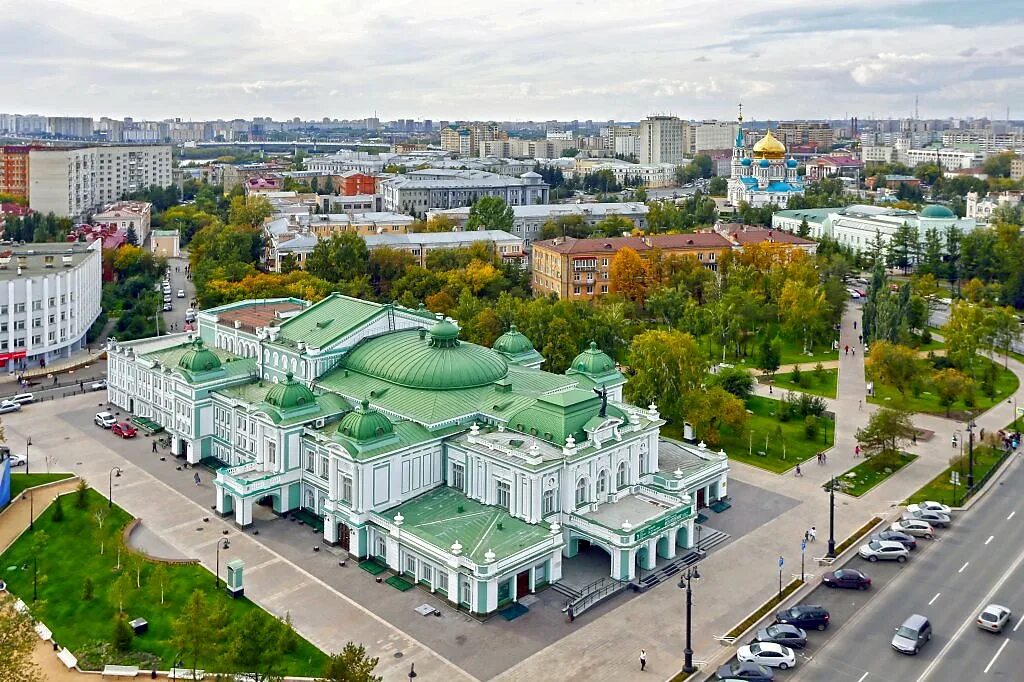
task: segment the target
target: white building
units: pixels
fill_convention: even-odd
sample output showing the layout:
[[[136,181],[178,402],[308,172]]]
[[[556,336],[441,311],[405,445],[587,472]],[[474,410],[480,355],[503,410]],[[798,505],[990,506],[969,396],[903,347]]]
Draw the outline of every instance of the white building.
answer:
[[[735,207],[744,202],[754,207],[773,205],[784,207],[788,205],[790,197],[804,194],[804,180],[797,173],[797,162],[794,158],[785,159],[786,146],[769,131],[752,147],[752,154],[748,154],[744,147],[744,134],[740,128],[734,144],[730,178],[728,182],[727,197]]]
[[[0,366],[12,371],[68,358],[72,352],[86,346],[86,332],[100,313],[102,278],[101,240],[90,243],[69,243],[28,244],[4,248],[0,253]]]
[[[897,157],[900,162],[908,166],[913,167],[921,163],[935,163],[946,169],[954,169],[969,168],[980,166],[984,160],[983,155],[978,152],[952,148],[902,149],[897,148]]]
[[[395,176],[381,181],[380,186],[384,210],[408,213],[412,215],[425,215],[429,209],[445,209],[471,205],[481,198],[487,196],[499,196],[509,205],[543,204],[548,202],[549,186],[543,182],[539,174],[530,171],[517,178],[481,171],[446,169],[425,169]]]
[[[106,206],[103,210],[93,216],[93,224],[113,224],[127,232],[130,228],[134,230],[140,244],[145,244],[149,237],[151,221],[152,204],[148,202],[136,201],[120,201]]]
[[[739,123],[732,121],[704,121],[693,129],[693,154],[715,150],[727,150],[731,149],[739,132]]]
[[[648,165],[666,163],[678,165],[684,162],[690,148],[690,124],[674,116],[651,116],[641,121],[639,125],[639,163]]]
[[[896,159],[896,150],[894,146],[890,145],[862,145],[861,150],[861,159],[863,163],[893,163]]]
[[[515,236],[523,240],[526,247],[538,238],[542,227],[548,220],[556,220],[561,217],[576,215],[582,217],[585,224],[592,226],[612,215],[618,215],[629,219],[640,230],[646,229],[646,217],[649,209],[644,202],[621,202],[615,203],[565,204],[548,204],[513,206],[514,219],[512,231]],[[465,226],[469,218],[470,207],[458,208],[428,212],[427,220],[439,215],[443,215],[453,219],[462,230]]]
[[[44,213],[52,212],[61,217],[80,217],[106,203],[118,201],[126,193],[144,189],[151,186],[169,187],[173,184],[171,146],[103,146],[71,149],[31,149],[29,159],[29,188],[30,206],[33,210]]]
[[[1024,193],[1017,191],[1007,191],[1005,192],[990,193],[983,198],[979,198],[978,192],[968,192],[966,199],[966,217],[975,219],[979,223],[990,223],[994,211],[1000,206],[1019,206],[1024,200]]]

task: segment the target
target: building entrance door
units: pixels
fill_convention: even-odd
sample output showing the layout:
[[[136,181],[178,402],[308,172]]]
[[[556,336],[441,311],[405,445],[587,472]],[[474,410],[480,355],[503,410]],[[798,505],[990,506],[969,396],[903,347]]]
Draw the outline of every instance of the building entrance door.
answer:
[[[348,551],[350,547],[350,540],[349,529],[347,525],[343,523],[338,523],[338,542],[340,547],[345,550]]]
[[[516,581],[516,598],[517,600],[528,594],[530,590],[530,581],[529,577],[530,573],[529,568],[517,574]]]
[[[706,493],[704,488],[700,488],[697,492],[697,510],[703,509],[706,505]]]

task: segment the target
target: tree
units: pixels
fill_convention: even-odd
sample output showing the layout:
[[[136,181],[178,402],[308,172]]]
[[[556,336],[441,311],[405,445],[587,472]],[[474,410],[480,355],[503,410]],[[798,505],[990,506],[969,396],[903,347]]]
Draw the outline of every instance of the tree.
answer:
[[[44,679],[33,658],[33,653],[39,636],[35,633],[33,619],[28,612],[20,613],[15,610],[9,599],[0,604],[0,667],[0,680],[7,682],[40,682]]]
[[[288,253],[281,256],[280,269],[281,274],[287,274],[300,269],[300,267],[297,256],[291,253]]]
[[[972,380],[954,368],[947,368],[934,372],[931,376],[931,385],[939,400],[940,405],[945,408],[945,416],[949,418],[951,406],[964,396],[968,395],[972,386]]]
[[[364,646],[348,642],[341,652],[331,656],[326,663],[323,675],[317,682],[382,682],[383,677],[372,674],[380,659],[368,656]]]
[[[626,299],[642,305],[646,297],[646,268],[644,262],[636,251],[628,247],[624,247],[618,251],[612,259],[609,270],[612,291],[621,295]]]
[[[134,632],[123,613],[122,611],[115,615],[112,642],[116,650],[120,652],[128,651],[131,647]]]
[[[906,392],[921,375],[921,366],[913,349],[886,341],[878,341],[871,345],[870,355],[867,361],[867,368],[873,378],[884,383],[892,385],[905,397]]]
[[[61,496],[58,495],[54,500],[53,505],[53,513],[51,519],[53,522],[58,523],[62,522],[64,518],[64,514],[62,505]]]
[[[1004,367],[1008,367],[1008,356],[1014,345],[1021,337],[1021,323],[1013,309],[1009,307],[994,307],[986,311],[986,326],[989,343],[993,351],[1000,351],[1004,356]]]
[[[747,419],[747,413],[743,401],[720,386],[714,386],[706,390],[692,391],[685,413],[687,421],[691,422],[698,436],[712,446],[720,442],[719,426],[727,426],[737,432],[741,430]]]
[[[718,372],[715,378],[717,382],[724,390],[742,400],[745,400],[753,392],[754,380],[750,373],[746,370],[738,367],[722,367]]]
[[[234,197],[231,201],[229,211],[229,223],[234,226],[247,226],[253,228],[260,228],[266,219],[273,215],[274,210],[268,199],[261,195],[247,197],[243,196]]]
[[[154,567],[150,575],[150,584],[155,584],[160,592],[160,603],[162,606],[165,602],[165,587],[167,580],[167,570],[165,564],[161,562],[157,562]]]
[[[132,585],[132,581],[128,572],[123,571],[118,573],[117,578],[115,579],[111,589],[111,595],[116,603],[119,614],[123,615],[127,598],[129,597]]]
[[[945,339],[947,348],[947,356],[955,367],[965,372],[970,376],[974,376],[973,367],[977,352],[982,343],[983,333],[986,325],[985,312],[981,306],[961,300],[957,300],[952,303],[947,323],[943,328],[943,335]]]
[[[266,614],[258,609],[249,609],[241,619],[232,622],[232,637],[229,647],[228,659],[233,667],[246,672],[253,682],[268,682],[281,679],[284,660],[284,652],[282,648],[283,622]]]
[[[916,433],[911,420],[911,413],[901,409],[881,408],[871,415],[866,427],[857,430],[855,436],[866,456],[874,457],[879,455],[890,458],[898,456],[901,444],[910,440]]]
[[[466,230],[499,230],[511,233],[514,225],[514,211],[501,197],[493,196],[485,196],[476,201],[470,209],[466,225]]]
[[[350,280],[358,276],[366,274],[369,252],[363,239],[355,233],[347,232],[333,235],[330,239],[319,240],[306,260],[305,269],[309,274],[329,282],[340,282]]]
[[[706,374],[707,362],[695,339],[690,334],[673,330],[649,330],[635,337],[629,347],[629,364],[634,374],[626,386],[632,400],[641,404],[654,402],[660,405],[665,413],[678,418],[682,418],[685,398],[701,386]]]
[[[126,236],[126,240],[127,244],[134,246],[139,246],[139,241],[138,236],[133,224],[130,224],[127,229]]]
[[[806,218],[801,220],[796,233],[800,237],[805,238],[809,237],[810,233],[810,227]]]
[[[708,193],[712,196],[724,196],[727,190],[728,181],[725,177],[718,176],[711,178],[711,179],[708,185]]]
[[[761,339],[761,343],[757,359],[757,368],[762,370],[766,376],[772,377],[780,367],[782,343],[780,338],[770,339],[767,335],[763,335]]]
[[[180,652],[181,659],[193,673],[193,680],[199,680],[197,669],[207,660],[218,647],[218,642],[223,636],[223,626],[226,621],[226,614],[222,605],[212,607],[202,591],[196,589],[190,597],[173,623],[173,644]],[[258,609],[250,609],[249,614],[257,613],[262,614]]]

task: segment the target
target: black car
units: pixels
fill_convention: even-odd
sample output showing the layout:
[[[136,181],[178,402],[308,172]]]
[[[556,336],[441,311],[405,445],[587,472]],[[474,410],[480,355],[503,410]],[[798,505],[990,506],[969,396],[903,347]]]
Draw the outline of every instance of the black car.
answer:
[[[827,572],[823,575],[822,580],[823,584],[830,587],[864,590],[869,588],[871,584],[870,578],[860,571],[855,569],[843,568],[835,571]]]
[[[799,605],[776,613],[776,623],[793,625],[805,629],[825,630],[829,624],[830,614],[825,608],[819,605]]]
[[[914,537],[904,533],[887,529],[878,533],[871,535],[868,542],[875,541],[889,541],[898,542],[904,545],[907,550],[912,550],[916,549],[917,543]]]
[[[795,649],[801,649],[805,648],[807,641],[807,633],[802,629],[793,625],[781,624],[774,624],[767,627],[759,629],[751,643],[775,643]]]
[[[720,667],[716,672],[716,679],[721,680],[745,680],[749,682],[772,682],[774,678],[774,674],[773,670],[764,666],[750,662],[742,662],[734,661]]]

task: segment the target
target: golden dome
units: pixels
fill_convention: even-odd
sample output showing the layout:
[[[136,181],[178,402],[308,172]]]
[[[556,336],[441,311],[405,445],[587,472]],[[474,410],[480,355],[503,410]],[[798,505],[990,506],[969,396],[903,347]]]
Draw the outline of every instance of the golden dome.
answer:
[[[785,145],[773,136],[772,132],[768,130],[763,138],[756,143],[753,147],[753,154],[755,159],[782,159],[786,151]]]

